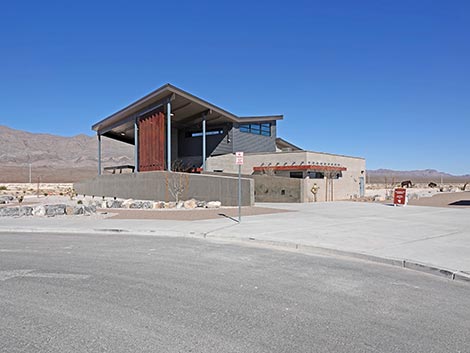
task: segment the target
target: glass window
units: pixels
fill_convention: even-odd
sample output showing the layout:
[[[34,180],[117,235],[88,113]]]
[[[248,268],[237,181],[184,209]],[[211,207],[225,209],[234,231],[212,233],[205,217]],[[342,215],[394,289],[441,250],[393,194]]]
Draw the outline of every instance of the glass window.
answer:
[[[249,133],[250,131],[250,126],[248,125],[240,125],[240,130],[241,132],[245,132]]]
[[[241,124],[240,127],[240,131],[242,132],[249,133],[266,136],[271,136],[271,124],[269,123],[265,123],[261,124]]]
[[[206,131],[206,136],[217,135],[222,134],[225,132],[221,129],[219,130],[212,130]],[[190,132],[185,135],[188,137],[202,137],[203,134],[202,131],[197,131],[199,132]]]

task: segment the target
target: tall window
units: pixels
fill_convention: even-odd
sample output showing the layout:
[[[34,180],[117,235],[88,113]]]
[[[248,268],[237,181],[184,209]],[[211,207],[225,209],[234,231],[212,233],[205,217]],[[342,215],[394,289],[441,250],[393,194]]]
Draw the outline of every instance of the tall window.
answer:
[[[269,123],[264,123],[260,124],[241,124],[240,127],[240,131],[242,132],[256,134],[256,135],[271,136],[271,124]]]

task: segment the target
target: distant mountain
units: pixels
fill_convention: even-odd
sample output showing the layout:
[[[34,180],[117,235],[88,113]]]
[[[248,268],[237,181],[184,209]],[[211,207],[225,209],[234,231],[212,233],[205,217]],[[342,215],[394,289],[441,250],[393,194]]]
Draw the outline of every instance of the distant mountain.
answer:
[[[405,171],[401,171],[386,169],[379,169],[375,170],[367,170],[367,174],[369,182],[376,183],[383,183],[386,178],[388,182],[391,182],[393,178],[396,181],[411,180],[414,182],[441,182],[441,178],[443,182],[463,182],[470,181],[470,174],[462,175],[454,175],[432,169],[418,170]]]
[[[66,137],[49,134],[33,133],[17,130],[4,126],[0,126],[0,182],[26,182],[29,178],[29,163],[32,167],[33,180],[36,181],[38,176],[44,181],[74,181],[96,175],[98,154],[97,139],[83,134],[71,137]],[[102,142],[102,165],[133,164],[133,146],[103,137]]]

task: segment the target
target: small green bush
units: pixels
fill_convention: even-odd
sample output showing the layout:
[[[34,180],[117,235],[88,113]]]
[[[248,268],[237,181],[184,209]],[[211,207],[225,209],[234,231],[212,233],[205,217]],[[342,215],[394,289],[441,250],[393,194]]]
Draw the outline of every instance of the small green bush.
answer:
[[[7,188],[6,186],[0,186],[0,191],[4,191],[8,189]]]
[[[78,200],[77,203],[78,204],[80,205],[84,203],[83,202],[82,200]]]

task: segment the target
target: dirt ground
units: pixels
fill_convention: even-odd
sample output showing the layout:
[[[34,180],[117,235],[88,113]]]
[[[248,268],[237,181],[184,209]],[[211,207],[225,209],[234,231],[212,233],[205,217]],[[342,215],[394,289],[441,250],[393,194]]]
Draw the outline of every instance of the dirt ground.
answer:
[[[470,190],[465,192],[447,193],[440,193],[435,195],[431,197],[425,197],[417,199],[411,200],[409,202],[410,205],[440,207],[468,208],[470,207]]]
[[[193,221],[209,219],[215,219],[223,217],[228,218],[238,219],[238,207],[221,207],[223,208],[214,209],[170,210],[172,209],[148,210],[114,209],[99,209],[98,212],[108,212],[111,216],[106,218],[115,219],[144,219],[167,220],[176,220]],[[242,217],[257,215],[291,212],[292,211],[254,206],[256,207],[242,207]]]

